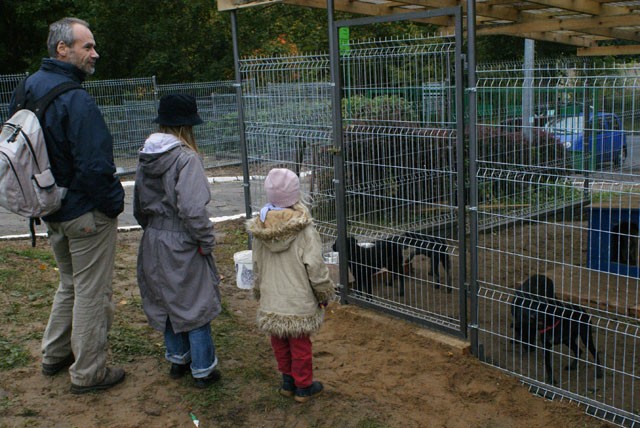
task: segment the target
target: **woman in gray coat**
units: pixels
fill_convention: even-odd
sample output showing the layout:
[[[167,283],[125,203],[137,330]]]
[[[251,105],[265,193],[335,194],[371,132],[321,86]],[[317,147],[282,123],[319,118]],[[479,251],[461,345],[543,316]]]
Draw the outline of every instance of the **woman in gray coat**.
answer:
[[[150,135],[140,153],[134,188],[134,216],[144,231],[139,248],[137,274],[143,307],[151,327],[164,333],[167,360],[171,363],[170,374],[171,378],[180,378],[190,370],[197,387],[207,387],[221,377],[216,367],[218,362],[212,337],[210,322],[222,311],[218,286],[219,278],[212,253],[215,242],[213,228],[206,207],[211,197],[209,185],[193,135],[192,126],[202,123],[197,111],[195,99],[189,95],[173,94],[162,97],[156,122],[160,125],[160,132]]]

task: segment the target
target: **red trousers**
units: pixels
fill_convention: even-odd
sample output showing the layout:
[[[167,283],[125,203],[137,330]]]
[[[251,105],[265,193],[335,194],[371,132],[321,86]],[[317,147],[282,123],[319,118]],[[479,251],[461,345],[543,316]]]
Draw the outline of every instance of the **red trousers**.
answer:
[[[278,370],[284,374],[291,375],[294,379],[296,388],[305,388],[311,385],[313,381],[312,356],[312,344],[309,336],[283,338],[275,336],[271,336],[271,343],[278,366]]]

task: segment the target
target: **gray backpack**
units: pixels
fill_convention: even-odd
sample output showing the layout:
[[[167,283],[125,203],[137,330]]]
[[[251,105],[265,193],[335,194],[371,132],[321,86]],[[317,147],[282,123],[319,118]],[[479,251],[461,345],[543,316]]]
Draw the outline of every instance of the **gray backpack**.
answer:
[[[40,120],[49,104],[62,93],[74,89],[82,89],[82,86],[74,82],[66,82],[54,87],[47,95],[32,103],[25,102],[25,78],[16,89],[16,98],[18,109],[15,114],[3,124],[0,134],[0,206],[21,216],[30,218],[30,227],[32,238],[32,245],[35,245],[35,224],[39,224],[39,218],[53,213],[60,208],[66,189],[57,186],[51,170],[46,147],[45,136],[40,124]]]

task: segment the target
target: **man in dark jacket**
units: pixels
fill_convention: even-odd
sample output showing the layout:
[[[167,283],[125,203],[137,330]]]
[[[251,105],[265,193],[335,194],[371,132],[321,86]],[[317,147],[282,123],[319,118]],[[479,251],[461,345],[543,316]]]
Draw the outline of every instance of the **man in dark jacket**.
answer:
[[[107,335],[113,320],[112,280],[117,232],[117,217],[124,209],[124,191],[115,174],[112,137],[93,98],[84,89],[74,89],[62,94],[49,105],[42,120],[52,170],[57,184],[67,190],[61,209],[44,218],[50,242],[59,268],[60,281],[42,343],[43,360],[42,373],[51,377],[69,366],[72,394],[107,389],[123,381],[125,376],[124,369],[106,367]],[[62,82],[69,81],[82,82],[87,75],[93,74],[98,57],[93,36],[86,22],[75,18],[65,18],[50,25],[47,45],[50,57],[43,59],[40,69],[26,80],[26,99],[32,102],[40,98]],[[17,108],[14,94],[10,107],[11,113]]]

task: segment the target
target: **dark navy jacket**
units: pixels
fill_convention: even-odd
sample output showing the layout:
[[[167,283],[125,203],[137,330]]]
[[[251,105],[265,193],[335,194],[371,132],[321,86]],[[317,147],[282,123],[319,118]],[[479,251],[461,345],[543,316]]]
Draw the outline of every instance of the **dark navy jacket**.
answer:
[[[69,189],[59,210],[43,219],[49,222],[60,222],[74,219],[94,209],[98,210],[110,217],[115,218],[124,210],[124,191],[119,179],[114,176],[116,170],[113,157],[113,140],[95,100],[85,90],[76,89],[64,93],[54,100],[46,110],[42,126],[45,127],[51,137],[46,140],[52,171],[58,185]],[[32,102],[43,96],[54,87],[63,82],[71,80],[81,83],[86,75],[74,65],[50,58],[44,58],[39,70],[26,80],[26,97]],[[15,112],[15,92],[10,105],[10,115]]]

